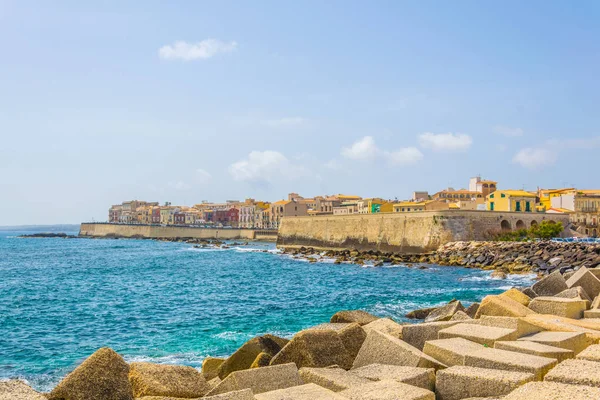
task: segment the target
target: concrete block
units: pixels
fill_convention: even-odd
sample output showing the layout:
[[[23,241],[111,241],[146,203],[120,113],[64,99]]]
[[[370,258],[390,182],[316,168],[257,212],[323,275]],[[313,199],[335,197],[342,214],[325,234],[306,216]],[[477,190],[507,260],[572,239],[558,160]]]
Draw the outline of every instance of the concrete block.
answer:
[[[473,303],[466,308],[465,312],[469,317],[474,318],[477,312],[480,305],[481,304],[476,302],[474,303]]]
[[[555,332],[545,331],[518,339],[520,341],[526,341],[535,342],[573,351],[575,356],[589,345],[589,343],[584,333],[570,332]]]
[[[600,344],[596,344],[588,347],[579,353],[576,357],[578,359],[588,360],[589,361],[600,362]]]
[[[292,363],[287,364],[237,371],[231,373],[206,395],[210,396],[243,389],[251,389],[254,394],[297,386],[304,384],[299,375],[296,365]]]
[[[164,396],[188,398],[201,397],[208,393],[210,388],[201,372],[189,366],[183,366],[156,364],[145,362],[135,362],[130,364],[129,379],[132,389],[134,397],[155,396]]]
[[[254,396],[256,400],[347,400],[347,398],[313,383],[303,385],[256,394]]]
[[[250,389],[242,389],[244,390],[235,391],[221,394],[207,397],[203,397],[202,400],[255,400],[255,397]],[[146,397],[141,400],[147,400]],[[166,400],[168,399],[163,399]]]
[[[526,321],[532,324],[540,327],[544,330],[550,331],[573,332],[585,333],[588,340],[588,344],[597,343],[600,339],[600,320],[596,319],[573,319],[550,315],[538,314],[534,314],[524,317]]]
[[[522,289],[522,293],[526,295],[531,299],[532,299],[538,296],[530,287],[529,287]]]
[[[435,322],[415,324],[407,325],[403,326],[403,340],[418,349],[422,350],[426,341],[438,339],[438,334],[440,330],[453,326],[461,322],[458,321],[443,321],[441,322]]]
[[[502,400],[539,400],[543,399],[550,400],[587,400],[600,399],[600,389],[591,387],[584,386],[570,385],[553,382],[530,382],[518,388],[509,394],[502,398]]]
[[[480,318],[482,315],[497,316],[522,317],[534,313],[532,310],[506,296],[501,296],[487,295],[482,301],[477,311],[475,318]]]
[[[362,310],[346,310],[344,311],[340,311],[333,315],[330,320],[331,323],[351,323],[355,322],[362,326],[374,321],[380,318]]]
[[[592,309],[584,311],[584,318],[591,319],[595,319],[600,318],[600,309]]]
[[[424,353],[433,358],[448,366],[464,365],[466,355],[472,352],[476,352],[483,348],[483,346],[477,343],[461,338],[453,338],[451,339],[443,339],[427,341],[424,347]]]
[[[438,308],[433,311],[425,318],[425,322],[435,322],[446,321],[450,320],[455,313],[459,311],[465,311],[464,306],[458,301],[453,301],[443,306]]]
[[[530,302],[529,308],[537,313],[554,315],[569,318],[578,319],[583,317],[583,313],[587,307],[586,301],[582,300],[554,297],[537,297]]]
[[[221,365],[225,360],[225,358],[208,357],[203,360],[202,367],[202,373],[207,381],[213,379],[218,376],[218,371]]]
[[[539,332],[543,329],[526,321],[522,318],[518,317],[503,317],[482,315],[479,321],[479,325],[490,326],[499,328],[512,329],[515,331],[510,340],[515,340],[523,336],[524,336]]]
[[[247,341],[239,348],[219,366],[218,373],[219,378],[224,379],[231,373],[235,371],[249,369],[257,358],[262,353],[266,353],[271,356],[277,354],[288,341],[285,339],[277,337],[273,335],[265,335],[261,336],[258,336]]]
[[[515,336],[516,330],[512,329],[500,328],[489,326],[466,324],[459,324],[439,331],[438,335],[439,339],[446,339],[460,337],[476,343],[493,347],[495,342],[499,340],[509,340]]]
[[[465,312],[461,311],[457,311],[450,319],[450,321],[456,321],[460,322],[467,321],[471,321],[473,318],[466,314]]]
[[[428,390],[398,382],[394,380],[381,380],[383,381],[373,382],[363,385],[350,388],[338,393],[344,397],[351,400],[396,400],[400,399],[405,400],[435,400],[435,394]]]
[[[594,298],[591,304],[591,309],[600,309],[600,295]]]
[[[408,367],[404,366],[377,364],[372,364],[348,371],[361,377],[374,381],[387,380],[392,380],[434,391],[435,381],[435,370],[431,368]]]
[[[600,388],[600,363],[581,359],[570,359],[559,364],[554,368],[545,376],[544,380],[549,381],[569,384],[591,386]]]
[[[348,351],[350,357],[353,361],[366,338],[367,332],[357,323],[326,323],[324,324],[318,325],[310,329],[320,330],[318,329],[327,330],[334,330],[338,335],[344,346]],[[372,323],[378,322],[377,320]]]
[[[581,286],[577,286],[563,291],[553,297],[571,298],[573,299],[584,300],[588,302],[588,305],[591,305],[592,300]]]
[[[531,298],[522,292],[515,288],[512,288],[500,294],[499,296],[504,296],[509,298],[520,303],[525,306],[529,306],[528,305],[531,300]]]
[[[600,280],[591,272],[586,267],[582,267],[574,273],[575,274],[566,281],[567,286],[570,288],[578,286],[582,287],[587,294],[590,298],[594,298],[600,294]]]
[[[540,280],[533,284],[531,288],[538,296],[553,296],[569,288],[566,282],[561,273],[558,270],[544,277]]]
[[[484,347],[479,350],[474,352],[470,352],[465,355],[465,365],[469,366],[492,369],[497,369],[521,372],[526,372],[534,374],[536,380],[541,380],[546,373],[558,363],[555,359],[508,351]]]
[[[566,359],[573,358],[575,353],[571,350],[561,348],[547,345],[540,343],[528,341],[518,341],[497,341],[493,347],[497,349],[517,352],[521,353],[534,355],[542,357],[553,358],[560,362]]]
[[[446,366],[425,354],[418,349],[403,341],[386,334],[374,330],[369,333],[354,362],[353,368],[358,368],[367,365],[375,363],[394,365],[418,367],[431,368],[438,369]]]
[[[39,393],[30,387],[24,382],[19,380],[11,380],[7,381],[0,381],[0,400],[48,400],[43,394]]]
[[[327,389],[337,392],[347,389],[353,386],[371,382],[370,380],[351,373],[341,368],[337,367],[331,368],[301,368],[299,371],[300,376],[305,383],[314,383]]]
[[[506,395],[518,387],[526,383],[534,380],[535,376],[531,373],[520,372],[464,366],[454,366],[438,372],[436,378],[436,394],[438,400],[459,400],[471,397],[478,397],[499,396]]]
[[[376,330],[387,334],[394,337],[401,339],[403,338],[403,325],[397,323],[389,318],[380,318],[362,327],[367,334],[372,330]]]

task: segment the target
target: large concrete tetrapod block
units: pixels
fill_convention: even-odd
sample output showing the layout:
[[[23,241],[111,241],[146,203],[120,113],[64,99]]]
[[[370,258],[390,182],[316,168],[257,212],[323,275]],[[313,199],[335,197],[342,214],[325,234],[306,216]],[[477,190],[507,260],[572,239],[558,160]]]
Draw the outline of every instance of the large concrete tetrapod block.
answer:
[[[331,367],[327,368],[301,368],[299,371],[300,376],[305,383],[314,383],[327,389],[337,392],[350,388],[350,387],[370,382],[370,380],[351,373],[339,367]]]
[[[403,341],[386,334],[374,330],[369,333],[354,362],[353,368],[358,368],[367,365],[375,363],[405,366],[419,367],[439,369],[446,366],[425,354],[418,349]]]
[[[570,359],[562,362],[554,368],[545,376],[544,380],[568,384],[592,386],[600,388],[600,363],[581,359]]]
[[[348,351],[350,357],[353,361],[366,338],[367,332],[357,323],[325,323],[309,329],[320,330],[333,330],[337,333],[344,346]],[[376,323],[379,319],[373,322]]]
[[[512,288],[500,294],[499,296],[504,296],[510,298],[515,301],[516,301],[525,306],[529,306],[528,305],[531,300],[531,298],[522,292],[515,288]]]
[[[244,389],[251,389],[254,394],[296,386],[304,384],[294,363],[236,371],[233,372],[208,393],[208,396]]]
[[[530,382],[518,388],[509,394],[502,398],[502,400],[591,400],[600,398],[600,389],[586,386],[572,385],[564,384],[553,382]]]
[[[493,347],[495,341],[502,340],[508,340],[515,336],[516,330],[512,329],[500,328],[489,326],[466,324],[459,324],[439,331],[438,339],[446,339],[458,337],[466,339],[476,343]]]
[[[421,351],[426,341],[430,340],[434,340],[438,338],[438,334],[440,330],[450,327],[462,322],[463,321],[443,321],[439,322],[435,322],[414,324],[403,326],[403,340]]]
[[[362,326],[374,321],[379,318],[367,312],[360,310],[346,310],[344,311],[340,311],[333,315],[330,320],[331,323],[351,323],[355,322]]]
[[[196,398],[204,396],[211,389],[201,372],[189,366],[183,366],[156,364],[145,362],[135,362],[130,364],[129,379],[135,399],[136,398],[147,396],[165,396],[187,398]]]
[[[313,383],[309,383],[303,385],[271,391],[255,395],[255,400],[347,400],[347,398],[342,396],[337,393],[322,387]]]
[[[557,364],[557,360],[549,358],[514,352],[484,347],[476,352],[471,352],[465,355],[465,365],[475,367],[533,373],[536,380],[541,380],[546,373]]]
[[[569,288],[566,282],[561,273],[558,270],[544,277],[536,283],[531,286],[532,290],[539,296],[553,296]]]
[[[475,316],[476,319],[481,317],[482,315],[497,316],[520,317],[535,313],[535,312],[516,301],[506,296],[488,295],[482,301]]]
[[[585,267],[581,267],[576,273],[565,282],[569,288],[580,286],[587,294],[590,298],[594,298],[600,294],[600,280],[592,273]]]
[[[7,381],[0,381],[0,400],[47,400],[47,398],[33,389],[24,382],[19,380],[11,380]]]
[[[204,397],[203,396],[202,400],[255,400],[255,397],[250,389],[242,389],[244,390],[230,392],[212,396]],[[146,396],[140,400],[150,400]],[[169,400],[164,398],[160,400]],[[156,399],[151,399],[154,400]]]
[[[391,336],[401,339],[403,338],[403,329],[404,325],[399,324],[389,318],[381,318],[367,324],[362,327],[367,334],[372,330],[376,330],[390,335]]]
[[[480,344],[461,338],[452,338],[450,339],[443,339],[427,341],[425,344],[423,352],[429,356],[439,361],[448,366],[464,365],[466,355],[472,352],[476,352],[485,347]]]
[[[589,343],[584,333],[570,332],[555,332],[545,331],[518,339],[520,341],[527,341],[540,343],[573,351],[575,355],[579,353],[589,345]]]
[[[372,364],[348,371],[361,377],[374,381],[387,380],[395,380],[399,382],[419,387],[433,391],[435,384],[435,370],[432,368],[427,368],[411,367],[380,364]]]
[[[521,353],[534,355],[542,357],[553,358],[560,362],[566,359],[573,358],[575,353],[571,350],[555,347],[540,343],[528,341],[518,341],[497,341],[493,347],[497,349],[517,352]]]
[[[510,317],[492,316],[482,315],[479,321],[480,325],[489,326],[500,328],[512,329],[516,332],[512,335],[510,340],[515,340],[523,336],[524,336],[539,332],[543,329],[528,322],[521,317]]]
[[[51,400],[106,400],[106,393],[110,393],[110,400],[129,400],[133,399],[131,386],[128,378],[129,366],[120,355],[108,348],[101,348],[90,356],[72,372],[65,377],[52,391],[47,398]]]
[[[346,398],[352,400],[396,400],[400,399],[405,400],[435,400],[435,394],[428,390],[398,382],[394,380],[383,380],[381,381],[373,382],[359,386],[353,387],[338,393]]]
[[[474,397],[503,396],[509,393],[518,387],[526,383],[534,380],[535,376],[531,373],[520,372],[464,366],[454,366],[438,372],[436,378],[436,390],[437,400],[458,400]]]
[[[586,301],[574,299],[555,297],[546,297],[542,296],[534,299],[529,303],[529,308],[534,311],[541,314],[547,314],[576,319],[582,318],[587,306]]]
[[[271,365],[278,365],[293,362],[300,368],[305,367],[325,367],[333,365],[337,365],[345,369],[350,369],[353,361],[352,356],[344,345],[337,332],[327,329],[307,329],[296,334],[288,344],[281,349],[271,360]]]
[[[584,350],[577,354],[576,358],[579,359],[587,360],[589,361],[600,362],[600,344],[596,344],[588,347]]]

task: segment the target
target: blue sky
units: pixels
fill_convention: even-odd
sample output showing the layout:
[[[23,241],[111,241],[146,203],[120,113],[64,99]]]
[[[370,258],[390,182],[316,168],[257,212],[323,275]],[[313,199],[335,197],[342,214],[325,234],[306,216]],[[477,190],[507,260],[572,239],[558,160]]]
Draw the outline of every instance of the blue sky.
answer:
[[[409,198],[413,189],[435,192],[448,186],[463,187],[474,174],[499,181],[499,187],[531,189],[566,185],[600,188],[596,173],[600,146],[600,3],[595,1],[412,2],[282,1],[141,2],[15,1],[0,0],[0,209],[0,224],[73,223],[92,219],[105,220],[109,205],[133,198],[186,204],[250,197],[276,201],[292,190],[305,195],[348,193],[370,196]]]

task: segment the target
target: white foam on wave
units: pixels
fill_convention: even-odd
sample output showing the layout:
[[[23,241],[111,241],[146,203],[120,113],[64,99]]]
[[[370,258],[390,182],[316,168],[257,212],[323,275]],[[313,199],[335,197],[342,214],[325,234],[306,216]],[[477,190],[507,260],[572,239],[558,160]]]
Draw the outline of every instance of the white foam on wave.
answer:
[[[216,338],[228,340],[235,341],[243,339],[249,339],[253,336],[252,335],[247,333],[232,331],[226,331],[213,335],[212,336]]]

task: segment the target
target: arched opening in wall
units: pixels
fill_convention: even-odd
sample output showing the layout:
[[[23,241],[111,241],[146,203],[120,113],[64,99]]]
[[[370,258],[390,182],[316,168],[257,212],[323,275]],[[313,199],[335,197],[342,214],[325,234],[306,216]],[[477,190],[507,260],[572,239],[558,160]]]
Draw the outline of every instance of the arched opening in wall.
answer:
[[[592,237],[596,238],[597,236],[597,231],[598,230],[594,229],[592,231]]]
[[[510,222],[506,220],[502,220],[501,223],[501,230],[504,231],[510,231],[512,229],[511,226]]]
[[[519,229],[526,229],[526,225],[525,224],[522,220],[518,220],[516,223],[516,228]]]
[[[531,226],[534,227],[532,226],[537,226],[538,225],[537,221],[533,220],[532,222],[531,220]]]
[[[589,235],[589,229],[585,229],[585,233],[588,237]]]

